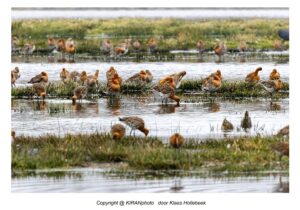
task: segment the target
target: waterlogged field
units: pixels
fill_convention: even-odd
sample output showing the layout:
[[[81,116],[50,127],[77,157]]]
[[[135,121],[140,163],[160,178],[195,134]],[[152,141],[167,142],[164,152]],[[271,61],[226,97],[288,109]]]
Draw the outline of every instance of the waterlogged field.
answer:
[[[18,67],[21,75],[11,93],[11,127],[17,134],[12,146],[12,192],[103,192],[166,193],[184,192],[188,193],[211,192],[289,192],[289,158],[285,156],[280,160],[273,149],[273,145],[289,138],[276,135],[279,130],[289,124],[289,42],[279,42],[278,29],[288,28],[288,9],[200,9],[188,10],[184,9],[120,10],[83,9],[74,11],[70,9],[50,10],[36,9],[12,9],[12,34],[17,36],[16,50],[12,52],[11,69]],[[86,98],[73,105],[70,98],[77,83],[64,84],[60,80],[60,72],[63,67],[70,71],[86,71],[89,75],[99,70],[99,87],[90,91]],[[146,86],[137,86],[123,82],[120,98],[110,98],[106,93],[106,71],[112,66],[117,70],[123,81],[142,70],[150,70],[153,76],[153,82]],[[168,105],[163,105],[157,93],[153,93],[152,88],[163,76],[186,70],[186,74],[176,93],[180,98],[180,106],[169,100]],[[110,135],[111,125],[119,123],[118,118],[125,116],[139,116],[145,121],[145,125],[150,131],[147,137],[137,130],[134,136],[130,136],[130,129],[126,126],[126,135],[121,141],[114,141]],[[259,67],[263,69],[259,74],[262,80],[267,80],[272,70],[277,69],[284,84],[280,91],[272,95],[266,92],[260,84],[254,85],[245,82],[245,76]],[[66,62],[62,62],[60,52],[50,53],[47,44],[48,36],[56,39],[73,37],[77,46],[76,53],[73,61],[66,54]],[[129,38],[133,41],[137,38],[142,44],[139,51],[134,51],[131,46],[127,55],[106,54],[100,51],[100,43],[107,38],[111,39],[114,46]],[[31,97],[31,86],[27,81],[43,71],[47,72],[49,81],[45,102]],[[222,73],[222,87],[215,93],[204,93],[202,86],[202,79],[219,69]],[[169,143],[169,137],[177,131],[185,138],[185,144],[179,149],[172,148]],[[222,60],[214,53],[213,48],[218,41],[225,41],[228,48]],[[253,126],[247,130],[241,129],[241,121],[248,110]],[[155,37],[158,41],[157,51],[152,54],[146,46],[150,37]],[[28,42],[35,43],[36,49],[33,53],[24,54],[22,47]],[[233,124],[233,130],[225,132],[220,128],[225,118]],[[205,51],[200,55],[195,45],[200,38],[205,44]],[[246,52],[241,52],[236,48],[241,41],[246,41],[248,45]]]

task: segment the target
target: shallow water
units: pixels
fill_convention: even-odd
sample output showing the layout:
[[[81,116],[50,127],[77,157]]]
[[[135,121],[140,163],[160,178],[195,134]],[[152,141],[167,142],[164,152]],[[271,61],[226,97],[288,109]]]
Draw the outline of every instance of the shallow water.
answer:
[[[275,110],[270,108],[270,101],[261,100],[259,101],[217,101],[213,102],[201,101],[196,103],[182,102],[179,108],[175,104],[161,105],[161,101],[157,98],[142,98],[124,97],[119,100],[112,101],[104,98],[94,101],[83,100],[82,102],[75,105],[71,105],[71,100],[62,100],[48,99],[45,103],[29,100],[12,100],[12,107],[11,111],[12,121],[12,127],[20,136],[21,134],[33,136],[44,135],[49,133],[63,136],[68,133],[74,133],[109,132],[111,125],[118,122],[118,117],[125,116],[140,116],[145,120],[146,127],[150,129],[149,136],[157,136],[165,139],[175,132],[179,132],[186,137],[197,137],[201,138],[230,136],[249,135],[271,135],[289,123],[289,99],[284,99],[275,103],[279,106]],[[246,110],[248,110],[252,119],[252,129],[248,132],[243,131],[240,127],[240,123]],[[235,128],[232,132],[224,134],[221,130],[221,126],[222,122],[225,117],[232,122]],[[55,107],[59,107],[60,113],[52,113]],[[126,133],[129,134],[130,130],[128,127]],[[136,135],[142,135],[137,130]]]
[[[12,20],[23,19],[40,19],[63,18],[93,18],[106,19],[126,17],[131,18],[136,18],[140,17],[147,18],[172,18],[195,19],[216,19],[220,18],[224,19],[237,18],[289,18],[289,10],[286,8],[240,8],[236,9],[232,8],[205,8],[183,9],[178,8],[168,9],[164,8],[146,9],[123,9],[125,8],[117,9],[99,9],[95,8],[91,9],[82,9],[78,10],[70,9],[66,9],[62,8],[58,10],[56,9],[49,9],[45,10],[37,9],[29,9],[23,10],[25,9],[12,9],[11,16]]]
[[[245,176],[243,173],[236,177],[231,177],[224,174],[210,174],[191,172],[189,175],[181,176],[179,172],[172,176],[167,176],[159,178],[152,176],[137,177],[134,172],[127,176],[110,173],[104,173],[106,169],[96,169],[90,168],[88,169],[80,169],[62,170],[56,171],[64,174],[57,176],[50,176],[46,174],[51,170],[37,171],[35,176],[12,178],[11,188],[13,192],[18,192],[25,193],[32,192],[36,193],[47,192],[83,192],[118,193],[132,192],[133,193],[174,193],[178,192],[183,193],[218,193],[223,192],[227,193],[276,192],[289,192],[289,179],[288,175],[275,172],[264,173],[259,176],[255,175],[251,175]]]
[[[109,63],[95,62],[89,62],[87,63],[63,63],[12,63],[11,66],[12,70],[16,66],[18,66],[20,70],[21,76],[17,81],[17,86],[26,84],[32,77],[38,74],[42,71],[48,71],[49,82],[60,81],[59,73],[63,67],[70,71],[76,70],[80,72],[84,70],[89,74],[93,74],[98,69],[100,70],[99,79],[101,81],[106,81],[105,72],[113,65],[121,77],[126,80],[129,77],[143,69],[147,69],[151,71],[153,75],[154,81],[156,81],[167,75],[177,72],[185,70],[187,73],[183,79],[199,79],[205,77],[218,69],[221,70],[224,81],[229,80],[244,80],[247,74],[253,71],[260,66],[264,69],[259,73],[262,80],[267,80],[271,72],[275,67],[280,73],[282,81],[288,82],[289,74],[289,64],[278,64],[271,62],[258,62],[238,63],[234,62],[222,63],[212,63],[170,62],[140,63],[126,62],[113,62]]]

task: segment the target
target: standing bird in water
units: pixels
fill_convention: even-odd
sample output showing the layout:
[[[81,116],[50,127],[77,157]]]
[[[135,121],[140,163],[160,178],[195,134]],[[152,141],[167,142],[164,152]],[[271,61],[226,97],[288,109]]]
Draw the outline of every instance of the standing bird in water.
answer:
[[[170,145],[174,148],[178,149],[179,148],[184,144],[185,140],[183,136],[178,133],[176,133],[172,135],[169,139]]]
[[[76,87],[73,92],[73,96],[71,97],[72,101],[73,106],[74,105],[76,104],[76,100],[80,100],[86,96],[87,92],[87,87],[85,86],[78,86],[80,87]]]
[[[68,38],[68,39],[65,44],[65,49],[69,56],[69,62],[74,62],[75,60],[76,45],[74,40],[72,38]],[[72,55],[72,61],[70,58]]]
[[[127,117],[119,118],[120,121],[124,123],[131,128],[130,134],[130,136],[133,130],[135,136],[135,130],[138,130],[144,133],[146,137],[148,135],[149,131],[146,127],[145,129],[145,124],[143,119],[135,116],[129,116],[131,117]]]
[[[61,59],[60,59],[57,61],[64,62],[66,61],[65,56],[66,49],[65,40],[63,39],[59,39],[57,42],[56,46],[56,50],[61,53]]]
[[[153,54],[154,53],[156,52],[157,46],[157,40],[154,38],[150,38],[148,42],[148,46],[149,52]]]
[[[69,71],[68,71],[64,68],[63,68],[60,73],[60,77],[62,82],[65,83],[66,83],[68,78],[69,78]]]
[[[246,111],[244,117],[241,122],[241,126],[245,131],[251,128],[252,126],[251,118],[250,117],[248,111]]]
[[[16,86],[15,83],[18,78],[20,78],[21,75],[20,74],[19,69],[20,68],[16,67],[12,70],[11,71],[11,87],[15,87]]]
[[[216,44],[214,48],[213,48],[215,53],[218,57],[219,59],[218,61],[220,62],[224,60],[224,55],[227,49],[226,44],[225,46],[224,42],[220,42]]]
[[[255,83],[259,82],[260,80],[260,76],[258,75],[259,71],[262,71],[262,67],[258,67],[254,72],[248,74],[245,79],[246,82]]]
[[[141,47],[141,42],[139,40],[135,40],[132,45],[132,46],[135,52],[136,50],[137,52],[140,51]]]
[[[35,94],[39,97],[42,97],[43,102],[44,101],[46,96],[46,89],[44,85],[40,83],[37,83],[33,84],[32,88],[32,92],[34,96]]]
[[[271,97],[272,96],[274,92],[278,92],[283,87],[283,83],[280,79],[278,80],[272,80],[259,82],[266,91],[270,93]]]
[[[205,49],[205,45],[203,41],[201,40],[199,40],[196,44],[197,49],[200,55],[202,55]]]
[[[125,135],[126,129],[125,131],[125,127],[121,124],[116,124],[112,126],[111,129],[111,133],[112,137],[114,140],[118,140],[122,139]]]
[[[153,87],[153,90],[158,91],[161,96],[163,100],[162,99],[162,104],[165,100],[165,103],[167,103],[167,99],[169,98],[177,102],[177,106],[179,106],[180,99],[179,97],[175,95],[175,88],[176,88],[174,80],[172,77],[167,77],[159,81],[159,83]]]
[[[182,72],[175,73],[168,76],[169,77],[173,78],[173,79],[175,83],[176,88],[180,88],[179,87],[181,83],[182,78],[186,75],[186,71],[180,71]]]
[[[112,53],[113,49],[113,45],[111,41],[112,40],[106,39],[104,40],[103,40],[101,44],[100,49],[103,53],[107,55],[108,54]]]
[[[221,128],[221,130],[226,132],[227,131],[232,131],[234,128],[232,123],[225,118],[223,121]]]

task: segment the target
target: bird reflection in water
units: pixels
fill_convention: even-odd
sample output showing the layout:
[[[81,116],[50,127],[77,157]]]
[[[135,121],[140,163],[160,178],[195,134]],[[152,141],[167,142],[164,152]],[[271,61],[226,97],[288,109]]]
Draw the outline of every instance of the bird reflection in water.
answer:
[[[88,109],[93,111],[93,114],[94,112],[97,116],[99,113],[99,108],[98,103],[94,102],[90,102],[92,103],[88,103],[87,106]]]
[[[206,103],[203,105],[206,109],[207,106],[209,112],[216,112],[220,111],[220,106],[221,108],[220,103],[214,102],[208,102],[210,103]]]
[[[176,107],[180,107],[178,105],[172,104],[160,104],[158,110],[156,112],[159,114],[164,114],[175,113]]]
[[[121,101],[120,97],[109,97],[107,100],[107,109],[111,111],[112,114],[116,116],[121,114],[120,107],[121,109]]]
[[[170,188],[170,192],[179,192],[183,189],[185,188],[181,185],[181,180],[179,179],[175,179],[174,181],[174,185]]]
[[[71,107],[72,105],[72,110],[77,111],[75,112],[80,112],[80,113],[84,112],[85,109],[86,111],[86,107],[84,106],[79,102],[79,103],[72,104]]]
[[[47,107],[47,103],[44,101],[30,101],[30,105],[34,111],[41,111],[46,109]]]
[[[289,181],[282,181],[282,174],[279,174],[279,183],[274,187],[273,192],[284,193],[289,193]]]
[[[277,103],[273,102],[270,102],[269,109],[271,111],[280,111],[281,109],[281,105]]]

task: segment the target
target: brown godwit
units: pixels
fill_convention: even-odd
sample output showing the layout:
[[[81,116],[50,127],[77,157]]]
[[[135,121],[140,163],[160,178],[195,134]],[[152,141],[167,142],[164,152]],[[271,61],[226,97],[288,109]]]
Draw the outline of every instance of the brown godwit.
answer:
[[[282,81],[279,79],[280,80],[276,80],[262,81],[258,83],[261,84],[264,89],[271,94],[272,97],[273,93],[279,91],[281,88],[282,90],[283,85]]]
[[[87,80],[87,75],[86,71],[82,71],[80,75],[80,80],[82,83],[82,85],[86,84]]]
[[[48,76],[47,72],[42,71],[41,73],[32,78],[31,79],[28,83],[33,83],[31,84],[38,83],[42,83],[40,82],[47,83],[48,81]]]
[[[179,88],[182,78],[186,75],[186,71],[181,71],[181,72],[169,75],[169,77],[172,77],[175,83],[176,88]]]
[[[221,60],[222,62],[222,58],[225,53],[227,49],[225,43],[223,42],[219,42],[213,47],[215,48],[213,48],[216,55],[218,56],[220,62]]]
[[[260,80],[260,76],[258,75],[259,71],[262,71],[262,67],[258,67],[255,71],[248,74],[245,79],[246,82],[255,83],[259,82]]]
[[[60,77],[62,82],[65,83],[69,77],[69,71],[64,68],[63,68],[60,73]]]
[[[114,140],[118,140],[122,139],[125,135],[126,129],[125,131],[125,127],[121,124],[116,124],[112,126],[111,129],[111,133],[112,137]]]
[[[148,42],[148,46],[150,54],[151,53],[155,53],[157,48],[157,40],[154,38],[150,38]]]
[[[202,40],[198,40],[197,44],[196,42],[196,46],[197,48],[199,53],[202,54],[203,53],[205,49],[205,45],[203,41]]]
[[[65,50],[69,55],[69,62],[70,60],[70,56],[72,56],[72,61],[76,60],[75,59],[74,57],[75,57],[76,50],[76,46],[75,42],[72,38],[68,38],[68,39],[65,44]]]
[[[177,106],[179,106],[180,99],[179,97],[175,95],[175,83],[172,77],[167,77],[159,81],[159,83],[153,87],[153,90],[158,91],[160,95],[162,98],[162,103],[167,103],[167,99],[169,98],[177,102]]]
[[[38,83],[34,83],[32,86],[32,92],[34,96],[36,94],[38,97],[42,97],[43,102],[44,101],[46,96],[46,89],[44,85],[45,84]]]
[[[11,71],[11,83],[12,87],[15,86],[15,83],[18,78],[20,78],[21,74],[20,76],[19,68],[17,67],[16,67],[12,70]]]
[[[69,76],[69,80],[75,82],[76,82],[78,77],[80,77],[80,73],[76,71],[71,71],[73,72],[70,72]]]
[[[288,125],[284,127],[278,131],[277,136],[289,136],[289,125]]]
[[[112,40],[106,39],[104,39],[101,44],[100,49],[104,54],[110,54],[113,50],[113,45],[111,41]]]
[[[179,148],[183,145],[185,140],[183,136],[178,133],[173,134],[169,139],[169,142],[171,146],[175,148]]]
[[[269,79],[272,80],[276,80],[280,79],[280,73],[275,69],[274,68],[270,74]]]
[[[87,87],[85,86],[78,86],[80,87],[76,87],[73,92],[73,96],[71,97],[73,105],[76,103],[76,100],[80,100],[86,96],[87,92]]]
[[[120,121],[125,123],[125,124],[131,128],[130,134],[130,136],[133,130],[135,136],[135,130],[138,130],[144,133],[146,137],[148,135],[149,131],[146,127],[145,129],[145,124],[143,119],[139,117],[133,116],[129,116],[131,117],[127,117],[119,118]]]

